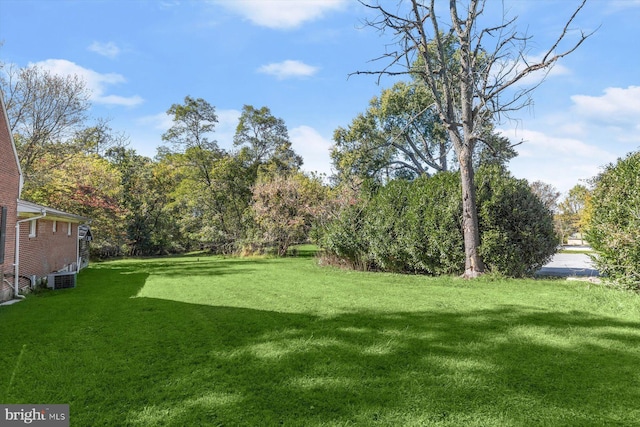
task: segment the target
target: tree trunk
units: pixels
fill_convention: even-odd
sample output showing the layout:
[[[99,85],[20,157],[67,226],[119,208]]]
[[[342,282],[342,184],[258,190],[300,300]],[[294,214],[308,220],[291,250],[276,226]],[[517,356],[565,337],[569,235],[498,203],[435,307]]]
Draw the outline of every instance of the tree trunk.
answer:
[[[479,253],[480,239],[478,218],[474,180],[474,171],[472,165],[472,159],[471,152],[465,149],[460,152],[459,156],[462,194],[463,220],[462,222],[465,254],[465,270],[463,276],[465,278],[475,278],[484,273],[484,264]]]
[[[447,163],[447,151],[446,141],[441,141],[439,145],[440,153],[439,159],[441,170],[442,171],[446,171],[448,170]]]

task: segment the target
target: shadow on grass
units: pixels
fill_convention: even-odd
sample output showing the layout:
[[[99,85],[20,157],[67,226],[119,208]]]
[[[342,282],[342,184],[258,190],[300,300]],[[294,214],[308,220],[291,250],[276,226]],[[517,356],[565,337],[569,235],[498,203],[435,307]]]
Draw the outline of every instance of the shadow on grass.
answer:
[[[297,245],[293,247],[288,250],[287,256],[303,258],[316,258],[321,251],[317,246],[309,244],[304,245]]]
[[[106,270],[115,270],[135,272],[144,272],[148,274],[152,274],[165,275],[171,277],[181,276],[182,277],[200,275],[222,275],[251,273],[260,265],[270,261],[266,258],[226,258],[203,255],[199,256],[181,257],[180,259],[170,258],[156,258],[129,260],[120,261],[114,264],[104,264]],[[98,264],[92,268],[100,269],[102,265]]]
[[[72,292],[59,293],[55,306],[38,301],[17,305],[11,315],[2,316],[3,366],[12,368],[0,373],[0,400],[4,403],[70,403],[72,425],[474,425],[631,425],[640,418],[636,403],[640,397],[640,322],[623,321],[579,312],[550,312],[522,306],[501,306],[491,310],[416,312],[355,312],[326,317],[238,308],[216,307],[145,298],[132,298],[143,286],[148,274],[123,262],[120,270],[95,269],[82,274],[83,283],[91,283],[92,275],[110,274],[107,284],[81,286]],[[17,321],[27,314],[48,321],[23,328]]]

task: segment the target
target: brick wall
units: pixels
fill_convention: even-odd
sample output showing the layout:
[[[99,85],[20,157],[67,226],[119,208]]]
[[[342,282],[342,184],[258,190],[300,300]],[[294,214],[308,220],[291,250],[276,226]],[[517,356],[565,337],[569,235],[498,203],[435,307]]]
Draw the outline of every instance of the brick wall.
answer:
[[[46,218],[36,220],[37,228],[35,237],[29,237],[30,227],[30,222],[26,221],[20,224],[20,260],[19,264],[20,275],[35,275],[39,278],[44,277],[48,274],[62,269],[77,261],[78,223],[69,223],[65,221],[57,221],[56,232],[53,232],[53,221]],[[71,226],[72,234],[68,235],[68,226]]]
[[[17,215],[17,200],[19,197],[19,184],[20,180],[19,171],[14,152],[13,144],[7,124],[7,120],[5,114],[4,105],[0,102],[2,108],[0,108],[0,206],[7,206],[7,214],[4,261],[0,263],[0,301],[8,299],[12,296],[12,288],[4,282],[3,278],[5,273],[13,273],[14,254],[15,242],[15,227]]]

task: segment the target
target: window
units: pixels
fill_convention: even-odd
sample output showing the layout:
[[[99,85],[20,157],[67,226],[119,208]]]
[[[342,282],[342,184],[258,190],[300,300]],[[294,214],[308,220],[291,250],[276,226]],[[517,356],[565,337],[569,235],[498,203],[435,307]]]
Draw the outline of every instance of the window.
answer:
[[[57,230],[57,221],[55,220],[53,220],[52,229],[52,230],[54,234]]]
[[[32,238],[36,237],[37,233],[37,220],[34,219],[29,222],[29,235],[28,237]]]
[[[67,231],[67,236],[71,236],[72,234],[72,223],[70,222],[68,222]]]

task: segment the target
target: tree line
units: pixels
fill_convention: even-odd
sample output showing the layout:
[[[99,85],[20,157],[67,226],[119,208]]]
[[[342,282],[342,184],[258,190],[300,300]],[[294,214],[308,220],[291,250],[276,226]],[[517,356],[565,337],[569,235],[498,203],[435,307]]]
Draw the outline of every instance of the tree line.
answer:
[[[397,181],[408,182],[448,173],[459,174],[455,156],[450,155],[451,143],[437,116],[427,112],[423,106],[431,101],[419,79],[397,84],[372,99],[367,110],[353,119],[350,125],[335,131],[336,144],[331,153],[335,173],[328,182],[320,177],[301,173],[302,158],[293,151],[284,120],[274,116],[268,107],[243,106],[230,151],[220,148],[214,137],[218,120],[214,106],[202,98],[185,97],[183,102],[171,105],[166,112],[172,119],[172,126],[164,133],[155,158],[144,157],[129,147],[126,136],[114,132],[105,120],[90,122],[87,116],[89,94],[83,82],[74,76],[57,76],[34,66],[9,72],[11,79],[2,85],[8,96],[8,114],[25,178],[22,198],[91,218],[94,231],[93,255],[99,257],[158,255],[205,249],[215,253],[259,253],[267,251],[283,255],[292,244],[312,240],[325,246],[330,254],[336,227],[354,208]],[[506,139],[497,135],[487,135],[494,144],[490,149],[478,149],[474,154],[474,168],[493,165],[504,171],[504,165],[515,153]],[[454,188],[448,188],[447,195],[459,194]],[[422,269],[430,274],[441,270]],[[380,205],[380,213],[390,210]]]
[[[287,128],[283,120],[274,116],[268,107],[256,108],[247,104],[243,107],[231,150],[222,149],[214,139],[217,117],[214,106],[205,100],[188,96],[167,110],[173,124],[162,136],[162,143],[153,159],[139,154],[129,147],[128,137],[113,130],[107,120],[89,118],[90,94],[84,81],[76,76],[55,75],[37,66],[22,68],[5,67],[1,84],[5,95],[10,128],[15,140],[25,182],[22,194],[24,199],[91,218],[95,239],[92,245],[93,256],[152,255],[184,252],[195,249],[206,249],[219,253],[233,253],[243,249],[262,250],[268,247],[283,254],[290,244],[306,239],[320,205],[329,193],[321,178],[301,173],[302,158],[292,150]]]
[[[340,128],[335,131],[336,144],[331,154],[336,172],[329,185],[321,177],[301,173],[302,158],[293,151],[284,120],[274,116],[268,107],[243,106],[231,150],[222,149],[215,140],[215,127],[218,121],[214,106],[204,99],[188,96],[168,108],[167,113],[172,119],[172,126],[164,133],[155,159],[140,155],[128,146],[128,137],[113,130],[106,119],[89,119],[90,93],[83,81],[76,76],[55,75],[37,66],[9,68],[2,82],[9,120],[25,180],[22,197],[28,200],[91,218],[95,237],[92,251],[99,257],[164,254],[205,248],[220,254],[271,248],[282,255],[292,243],[308,240],[311,232],[316,236],[348,201],[360,196],[362,183],[379,186],[396,179],[412,180],[418,177],[457,168],[450,154],[451,144],[437,117],[425,111],[416,120],[412,119],[430,100],[418,80],[395,85],[370,101],[370,108],[354,119],[347,129]],[[475,164],[504,163],[515,154],[505,139],[495,135],[492,140],[499,141],[491,152],[478,150]]]

